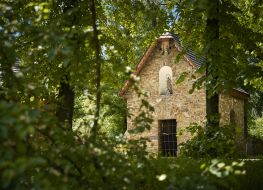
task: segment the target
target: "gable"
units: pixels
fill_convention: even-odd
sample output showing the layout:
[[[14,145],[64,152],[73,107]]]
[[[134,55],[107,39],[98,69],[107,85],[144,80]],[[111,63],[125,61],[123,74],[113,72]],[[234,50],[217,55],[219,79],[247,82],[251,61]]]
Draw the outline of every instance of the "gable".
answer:
[[[165,45],[170,48],[166,50],[169,51],[174,47],[177,52],[182,52],[182,49],[179,37],[177,35],[173,35],[168,32],[160,36],[160,38],[155,41],[155,42],[151,44],[137,65],[134,73],[133,74],[139,77],[142,71],[145,67],[147,63],[154,55],[158,50],[165,54]],[[188,49],[186,53],[185,53],[180,61],[187,62],[188,64],[194,68],[199,68],[204,61],[205,60],[201,57],[197,57],[195,53],[190,49]],[[234,88],[230,95],[236,98],[246,99],[250,96],[247,92],[240,88]],[[119,92],[119,96],[125,97],[124,96],[128,90],[132,82],[128,79],[123,87]]]
[[[137,65],[134,73],[133,74],[139,77],[142,71],[145,67],[147,63],[154,54],[155,53],[159,51],[163,51],[164,54],[166,52],[165,47],[161,47],[165,45],[163,44],[168,44],[170,47],[167,51],[171,51],[169,49],[172,49],[173,46],[178,53],[182,51],[182,47],[181,49],[179,38],[175,38],[174,36],[169,33],[165,33],[158,39],[153,43],[151,44]],[[192,67],[196,68],[200,66],[200,62],[198,61],[197,60],[195,55],[191,52],[188,53],[183,55],[183,60],[189,64]],[[123,87],[119,92],[119,96],[124,96],[128,90],[131,84],[131,81],[129,80],[127,81],[126,81],[124,86]]]

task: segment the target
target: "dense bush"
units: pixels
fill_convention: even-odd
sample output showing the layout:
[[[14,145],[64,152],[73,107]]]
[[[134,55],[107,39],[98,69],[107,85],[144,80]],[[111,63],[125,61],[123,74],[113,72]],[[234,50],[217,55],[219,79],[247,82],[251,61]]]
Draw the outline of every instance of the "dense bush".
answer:
[[[1,113],[0,118],[1,141],[0,144],[0,183],[1,189],[101,189],[131,189],[142,186],[150,186],[146,180],[150,175],[151,171],[145,169],[149,162],[146,158],[145,145],[145,141],[137,141],[127,144],[121,141],[113,141],[104,136],[99,137],[96,141],[85,136],[81,136],[76,132],[67,130],[57,122],[57,120],[51,116],[47,117],[48,111],[42,110],[35,110],[25,106],[12,102],[1,101],[0,106]]]
[[[183,143],[181,143],[180,148],[181,146],[180,152],[182,155],[194,157],[230,157],[234,156],[236,152],[236,144],[234,132],[233,130],[234,126],[222,126],[217,128],[209,127],[203,127],[199,125],[195,124],[191,124],[191,125],[187,127],[182,131],[185,132],[189,133],[193,136],[192,137],[191,139]]]
[[[263,140],[263,118],[258,118],[252,121],[254,122],[251,122],[251,125],[249,129],[249,134],[253,137],[258,139]]]
[[[253,171],[260,171],[261,162],[248,162],[248,165],[242,166],[242,162],[237,162],[230,160],[212,160],[192,159],[183,157],[173,158],[159,158],[153,157],[145,151],[147,141],[145,139],[134,141],[127,143],[119,139],[109,139],[105,136],[101,136],[95,141],[86,136],[82,136],[76,132],[68,131],[58,124],[53,117],[43,117],[48,114],[47,110],[36,110],[11,102],[1,101],[0,106],[1,113],[0,116],[1,141],[0,146],[0,181],[1,189],[110,189],[223,189],[243,189],[238,185],[241,184],[246,187],[253,183],[254,190],[257,186],[260,177],[255,175]],[[243,169],[247,169],[247,175],[243,176],[244,174]]]

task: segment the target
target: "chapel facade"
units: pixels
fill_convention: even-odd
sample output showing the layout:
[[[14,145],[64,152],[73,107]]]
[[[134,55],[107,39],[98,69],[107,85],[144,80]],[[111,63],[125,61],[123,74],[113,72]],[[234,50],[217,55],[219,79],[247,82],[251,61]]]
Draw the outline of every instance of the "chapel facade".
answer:
[[[197,60],[193,52],[187,52],[179,62],[176,62],[176,57],[181,50],[180,43],[178,37],[168,33],[163,35],[154,43],[147,50],[137,66],[134,74],[140,77],[139,87],[148,93],[148,102],[154,107],[153,118],[153,122],[150,130],[147,130],[139,135],[149,138],[150,142],[148,146],[149,151],[160,154],[164,156],[170,155],[175,157],[179,152],[178,145],[192,137],[189,134],[178,135],[180,130],[188,126],[192,123],[196,123],[203,125],[205,121],[206,111],[206,93],[204,88],[197,90],[190,94],[189,92],[195,80],[189,76],[200,66],[202,60]],[[219,100],[220,124],[224,124],[235,123],[237,130],[234,131],[239,131],[240,141],[245,142],[247,126],[246,109],[246,103],[249,95],[244,91],[240,89],[234,89],[230,94],[219,94]],[[140,112],[140,106],[141,102],[135,91],[131,88],[128,80],[119,94],[126,99],[129,112],[134,116],[127,118],[127,131],[125,134],[127,138],[135,138],[138,136],[129,134],[128,131],[134,128],[133,120]],[[183,82],[176,84],[176,82],[183,72],[190,74]]]

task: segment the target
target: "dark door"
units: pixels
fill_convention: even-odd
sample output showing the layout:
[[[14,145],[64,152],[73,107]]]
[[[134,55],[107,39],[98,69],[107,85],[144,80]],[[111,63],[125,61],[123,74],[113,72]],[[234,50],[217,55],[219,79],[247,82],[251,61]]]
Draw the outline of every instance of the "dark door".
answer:
[[[161,120],[159,123],[160,126],[159,135],[160,140],[159,138],[160,151],[162,156],[176,156],[177,150],[177,146],[176,127],[176,120],[172,119],[174,120]]]

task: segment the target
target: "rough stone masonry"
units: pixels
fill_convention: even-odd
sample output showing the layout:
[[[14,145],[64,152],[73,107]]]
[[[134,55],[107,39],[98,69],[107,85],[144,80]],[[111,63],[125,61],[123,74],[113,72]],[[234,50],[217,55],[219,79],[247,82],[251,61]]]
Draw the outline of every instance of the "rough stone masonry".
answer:
[[[176,62],[176,56],[180,51],[180,45],[173,35],[166,33],[159,38],[156,43],[152,44],[146,52],[137,66],[135,74],[140,77],[139,86],[140,88],[148,93],[148,102],[154,107],[153,122],[150,130],[148,130],[139,135],[150,139],[150,143],[148,145],[148,150],[157,154],[161,149],[160,126],[160,121],[167,120],[176,120],[177,141],[177,145],[192,137],[188,134],[178,135],[180,130],[193,123],[204,124],[206,113],[206,105],[205,88],[199,90],[195,90],[191,95],[189,92],[195,79],[189,76],[196,70],[198,66],[192,58],[186,54],[179,62]],[[219,110],[221,115],[220,124],[226,124],[230,123],[230,113],[232,110],[232,118],[241,132],[239,135],[241,139],[244,139],[245,129],[245,105],[248,95],[247,93],[241,90],[234,89],[230,95],[225,94],[221,94],[219,98]],[[127,101],[128,110],[133,116],[127,119],[127,131],[125,135],[129,138],[136,138],[139,136],[129,134],[129,130],[134,128],[133,122],[133,118],[138,115],[141,102],[136,93],[130,86],[128,81],[120,93]],[[172,94],[160,92],[167,87],[166,82],[160,81],[165,79],[165,77],[170,78],[172,85]],[[176,84],[176,82],[182,73],[189,73],[183,82]],[[167,69],[168,69],[166,73],[161,71]]]

